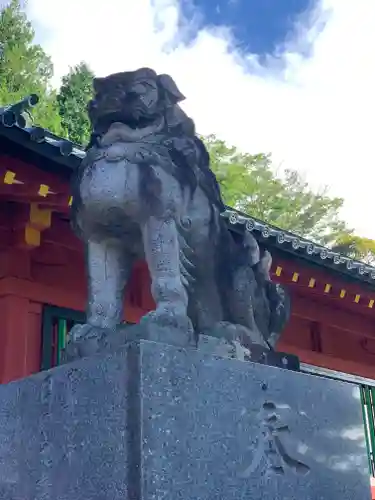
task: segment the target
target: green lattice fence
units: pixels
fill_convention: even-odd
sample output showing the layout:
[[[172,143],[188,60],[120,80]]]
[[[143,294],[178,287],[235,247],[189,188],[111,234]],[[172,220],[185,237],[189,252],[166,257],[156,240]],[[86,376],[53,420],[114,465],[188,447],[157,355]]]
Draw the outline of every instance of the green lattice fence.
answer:
[[[375,380],[365,379],[361,377],[349,374],[342,373],[327,369],[301,363],[301,370],[306,373],[310,374],[343,381],[356,385],[360,388],[361,403],[366,441],[368,457],[369,471],[371,476],[375,477]]]
[[[369,467],[371,475],[375,477],[375,404],[375,388],[370,386],[363,385],[361,388],[361,399],[363,414],[364,423],[365,429],[366,441],[368,452]]]
[[[85,319],[85,314],[81,312],[69,309],[46,305],[43,310],[42,325],[42,357],[41,369],[45,370],[53,367],[59,365],[60,361],[61,353],[65,346],[70,329],[77,323],[84,323]]]

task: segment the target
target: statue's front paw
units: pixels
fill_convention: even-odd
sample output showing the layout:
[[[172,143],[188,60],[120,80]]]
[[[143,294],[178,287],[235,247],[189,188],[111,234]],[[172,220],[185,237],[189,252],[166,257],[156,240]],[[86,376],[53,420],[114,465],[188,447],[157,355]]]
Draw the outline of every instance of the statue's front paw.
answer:
[[[113,331],[109,329],[105,329],[86,324],[76,324],[70,331],[67,345],[62,354],[61,364],[62,364],[93,355],[99,352],[104,339]]]
[[[191,321],[187,315],[176,314],[171,311],[160,310],[162,311],[155,310],[145,315],[140,321],[140,325],[146,328],[147,332],[147,339],[153,341],[176,345],[184,347],[196,345],[194,330]]]
[[[88,324],[77,324],[72,327],[72,328],[69,333],[69,337],[68,342],[78,342],[86,340],[93,337],[97,336],[98,332],[99,329]]]

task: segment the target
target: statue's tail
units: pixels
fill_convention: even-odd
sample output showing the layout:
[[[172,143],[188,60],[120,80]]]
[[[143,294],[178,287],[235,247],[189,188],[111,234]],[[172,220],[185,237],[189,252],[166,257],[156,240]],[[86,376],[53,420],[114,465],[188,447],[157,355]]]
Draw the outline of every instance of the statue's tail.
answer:
[[[286,289],[282,285],[270,282],[267,285],[266,293],[269,303],[270,310],[269,331],[270,332],[269,336],[266,340],[272,350],[274,349],[277,342],[290,317],[291,311],[291,304],[290,297]]]
[[[286,289],[280,284],[272,282],[271,277],[272,256],[266,249],[259,261],[254,267],[254,272],[257,284],[260,294],[267,303],[267,307],[263,311],[268,310],[268,320],[266,326],[260,317],[256,318],[263,324],[262,332],[269,347],[273,350],[280,336],[290,317],[291,308],[290,297]]]

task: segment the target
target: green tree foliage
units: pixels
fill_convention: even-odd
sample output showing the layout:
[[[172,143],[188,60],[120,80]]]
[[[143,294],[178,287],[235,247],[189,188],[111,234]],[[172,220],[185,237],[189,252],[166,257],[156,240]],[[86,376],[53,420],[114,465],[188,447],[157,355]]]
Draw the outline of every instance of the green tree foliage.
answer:
[[[343,204],[343,199],[329,197],[326,191],[314,193],[300,175],[296,171],[287,170],[279,177],[272,168],[270,157],[263,154],[253,155],[240,153],[236,148],[230,147],[223,141],[217,139],[214,135],[203,139],[211,156],[211,166],[219,181],[225,201],[228,205],[281,228],[323,244],[333,244],[344,234],[349,236],[351,232],[346,226],[345,222],[340,219],[339,212]]]
[[[40,102],[33,112],[33,116],[36,123],[57,133],[61,133],[60,119],[57,110],[56,97],[50,86],[50,80],[53,74],[53,66],[50,59],[43,50],[41,46],[33,42],[35,34],[30,22],[21,8],[19,0],[12,0],[0,10],[0,106],[14,103],[33,93],[39,96]]]
[[[343,254],[351,258],[362,261],[367,264],[371,265],[375,265],[375,241],[371,239],[361,237],[350,234],[342,234],[338,239],[333,249],[333,250]]]
[[[87,112],[87,105],[93,94],[92,85],[94,75],[85,62],[83,62],[71,69],[69,73],[63,77],[62,84],[57,98],[62,125],[65,136],[74,142],[81,144],[87,144],[90,137],[90,124]]]
[[[344,201],[339,198],[331,198],[326,191],[315,193],[297,172],[288,170],[279,175],[272,170],[270,157],[263,154],[254,155],[243,154],[212,135],[204,139],[210,153],[213,169],[220,183],[224,198],[227,204],[272,224],[324,244],[330,244],[348,255],[373,263],[375,252],[375,242],[364,238],[355,237],[338,215]],[[64,135],[76,143],[84,144],[89,141],[90,127],[86,109],[88,102],[92,95],[92,87],[93,73],[84,62],[71,69],[63,79],[61,88],[57,96],[51,86],[51,78],[53,74],[53,64],[40,45],[34,43],[34,31],[20,5],[20,0],[9,0],[8,4],[0,9],[0,106],[14,103],[33,93],[38,94],[40,101],[32,113],[35,123],[49,129],[57,135]]]

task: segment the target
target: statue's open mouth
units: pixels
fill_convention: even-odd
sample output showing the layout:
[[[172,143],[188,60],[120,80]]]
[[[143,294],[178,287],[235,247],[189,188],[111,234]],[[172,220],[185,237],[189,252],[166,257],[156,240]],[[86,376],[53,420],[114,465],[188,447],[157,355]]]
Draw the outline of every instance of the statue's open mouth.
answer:
[[[152,126],[155,122],[155,115],[151,118],[143,117],[135,118],[132,116],[127,116],[123,113],[114,112],[116,113],[110,113],[98,119],[98,123],[101,129],[108,130],[110,126],[114,123],[122,123],[126,125],[130,128],[134,130],[141,129]]]
[[[102,133],[100,134],[101,138],[99,141],[100,147],[107,147],[117,142],[133,142],[142,140],[149,136],[161,133],[165,124],[163,116],[159,116],[157,120],[144,119],[140,120],[125,120],[117,115],[110,120],[107,119],[106,122],[100,122]]]

